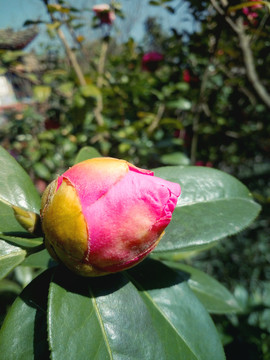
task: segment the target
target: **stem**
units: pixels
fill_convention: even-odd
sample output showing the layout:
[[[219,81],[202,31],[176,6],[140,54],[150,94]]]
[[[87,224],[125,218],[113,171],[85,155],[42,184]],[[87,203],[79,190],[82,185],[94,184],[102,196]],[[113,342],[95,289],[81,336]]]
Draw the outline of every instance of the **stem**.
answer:
[[[87,84],[84,76],[80,66],[78,62],[74,52],[73,51],[69,46],[65,36],[63,32],[59,27],[57,30],[57,33],[64,46],[68,57],[71,63],[78,78],[80,85],[83,86]]]
[[[108,41],[104,40],[103,41],[101,46],[101,50],[97,69],[98,70],[97,85],[98,88],[101,89],[103,85],[103,77],[107,52],[108,50]],[[100,126],[104,125],[104,122],[102,114],[103,106],[103,102],[102,93],[97,99],[96,105],[94,109],[94,114],[96,118],[97,122]]]
[[[150,136],[157,127],[158,127],[160,120],[161,120],[165,110],[165,106],[162,102],[161,104],[159,104],[158,110],[156,115],[154,119],[150,125],[149,124],[148,131],[148,132]]]

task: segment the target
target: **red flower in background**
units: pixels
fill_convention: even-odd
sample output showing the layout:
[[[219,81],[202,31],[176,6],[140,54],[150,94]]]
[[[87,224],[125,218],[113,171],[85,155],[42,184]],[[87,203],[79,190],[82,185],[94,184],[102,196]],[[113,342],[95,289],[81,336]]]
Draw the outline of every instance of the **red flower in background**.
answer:
[[[105,24],[112,25],[112,24],[116,17],[114,12],[110,7],[108,4],[98,4],[100,5],[95,5],[92,9],[99,20],[100,20],[101,24]]]
[[[142,66],[143,70],[150,71],[148,72],[153,72],[158,69],[159,66],[164,57],[161,53],[155,52],[149,52],[145,54],[144,54],[142,58]]]
[[[184,69],[183,72],[183,81],[187,83],[196,82],[200,81],[198,80],[200,79],[196,76],[194,76],[192,72],[188,69]]]

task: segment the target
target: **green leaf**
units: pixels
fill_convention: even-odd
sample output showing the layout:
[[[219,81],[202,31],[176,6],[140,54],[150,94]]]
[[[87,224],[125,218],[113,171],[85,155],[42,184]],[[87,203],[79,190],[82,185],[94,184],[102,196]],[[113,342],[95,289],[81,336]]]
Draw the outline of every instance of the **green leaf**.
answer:
[[[21,294],[15,301],[9,311],[6,317],[0,332],[0,351],[2,360],[23,360],[21,359],[33,360],[37,359],[42,360],[49,360],[49,354],[47,341],[46,320],[47,296],[49,283],[52,275],[50,271],[46,271],[29,284]]]
[[[221,171],[204,167],[180,167],[181,166],[159,168],[154,170],[156,176],[181,184],[182,193],[172,217],[172,221],[167,228],[163,237],[155,251],[156,253],[187,250],[191,250],[237,233],[250,225],[252,221],[256,218],[260,210],[260,205],[254,202],[247,188],[239,181],[235,178]]]
[[[165,359],[164,350],[157,335],[157,331],[153,326],[150,316],[145,305],[134,286],[121,274],[93,279],[84,279],[63,270],[56,274],[50,286],[48,308],[48,330],[51,353],[51,359],[94,359],[98,360],[115,359]]]
[[[7,151],[0,147],[0,167],[1,171],[0,178],[0,199],[9,203],[33,212],[39,213],[40,207],[40,197],[29,176],[11,155]]]
[[[80,162],[85,160],[94,158],[99,157],[101,157],[101,155],[94,147],[86,146],[88,147],[84,147],[80,150],[75,159],[75,164],[79,163]]]
[[[82,95],[82,96],[86,97],[90,97],[97,98],[101,96],[101,92],[100,92],[99,88],[92,84],[88,84],[88,85],[81,86],[80,91]]]
[[[43,239],[34,237],[22,227],[16,219],[13,212],[12,208],[5,204],[0,201],[0,238],[8,241],[19,246],[28,248],[31,247],[31,248],[42,245]]]
[[[32,254],[25,259],[21,265],[22,266],[26,266],[40,268],[46,268],[57,265],[57,264],[50,256],[47,250],[45,249],[33,254]]]
[[[191,106],[191,102],[188,100],[184,98],[178,98],[180,99],[169,101],[166,104],[166,105],[168,108],[184,110],[190,110]]]
[[[21,291],[21,287],[17,282],[6,279],[2,279],[0,282],[0,296],[3,293],[7,292],[12,293],[19,294]]]
[[[71,82],[65,82],[61,84],[58,88],[58,90],[66,96],[69,97],[71,97],[73,93],[74,87],[74,86],[73,82],[69,81]]]
[[[174,152],[176,153],[165,154],[161,156],[161,161],[163,164],[174,165],[189,165],[190,161],[188,157],[183,153],[179,152]]]
[[[176,13],[175,12],[175,9],[174,8],[170,6],[166,6],[165,8],[172,14]]]
[[[195,360],[224,360],[223,350],[216,330],[209,315],[186,284],[185,273],[174,271],[157,261],[146,261],[129,271],[99,278],[82,278],[59,266],[44,272],[31,283],[15,301],[6,318],[0,333],[0,350],[4,360],[12,359],[49,359],[47,333],[51,360],[72,359],[150,359],[168,360],[176,358]],[[47,332],[46,329],[46,312],[47,314]]]
[[[4,277],[18,265],[23,261],[26,255],[26,251],[25,251],[18,247],[11,245],[6,242],[2,240],[0,240],[0,279],[4,278]]]
[[[33,164],[33,169],[38,177],[42,179],[49,180],[51,179],[51,173],[47,166],[44,164],[40,162],[37,162]]]
[[[53,89],[49,86],[42,85],[38,85],[33,88],[33,93],[35,100],[36,100],[41,103],[47,101],[51,94],[52,90]]]
[[[50,13],[56,12],[65,13],[69,13],[70,11],[70,9],[66,7],[64,7],[59,4],[49,4],[48,3],[47,8]]]
[[[173,268],[186,272],[189,277],[188,280],[188,284],[194,293],[207,310],[211,313],[220,314],[234,313],[242,310],[235,297],[221,284],[213,278],[199,270],[187,265],[174,262],[165,262],[165,264]]]
[[[145,302],[151,315],[154,326],[160,337],[160,341],[166,351],[166,359],[179,359],[214,360],[225,359],[219,336],[213,323],[209,315],[206,310],[189,288],[186,282],[186,274],[174,271],[157,261],[151,260],[147,260],[127,272],[130,278],[136,285],[142,298]]]

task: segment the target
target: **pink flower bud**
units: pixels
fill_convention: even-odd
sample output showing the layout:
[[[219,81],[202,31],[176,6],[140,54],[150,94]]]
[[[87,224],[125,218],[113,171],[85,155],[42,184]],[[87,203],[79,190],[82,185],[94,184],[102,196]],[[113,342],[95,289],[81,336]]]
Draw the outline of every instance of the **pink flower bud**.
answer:
[[[95,13],[95,14],[102,24],[106,24],[111,25],[115,19],[116,17],[114,12],[110,7],[108,4],[98,4],[100,5],[95,5],[92,9]]]
[[[120,271],[134,266],[155,248],[171,220],[181,190],[179,184],[173,183],[154,176],[153,172],[138,168],[125,161],[111,158],[94,158],[75,165],[48,186],[43,195],[41,212],[42,226],[45,236],[45,245],[52,256],[80,275],[87,276],[97,276]]]

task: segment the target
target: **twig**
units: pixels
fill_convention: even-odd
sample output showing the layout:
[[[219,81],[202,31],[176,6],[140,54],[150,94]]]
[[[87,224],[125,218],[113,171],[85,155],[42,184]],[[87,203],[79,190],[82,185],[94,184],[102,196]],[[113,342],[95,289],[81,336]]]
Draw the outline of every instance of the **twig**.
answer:
[[[103,85],[103,77],[105,65],[105,62],[108,49],[108,42],[107,40],[103,40],[101,47],[101,49],[100,54],[97,71],[98,69],[97,86],[100,90],[101,89]],[[102,93],[97,99],[95,108],[94,109],[94,114],[96,118],[97,122],[100,126],[104,125],[104,122],[102,114],[103,106],[103,102]]]
[[[57,29],[57,33],[64,46],[68,57],[71,63],[78,78],[79,82],[81,86],[87,85],[86,81],[80,66],[75,55],[73,51],[69,46],[64,34],[60,27]]]
[[[157,127],[158,127],[160,120],[161,120],[165,110],[165,106],[162,102],[161,104],[159,104],[157,113],[151,124],[149,126],[147,130],[147,131],[150,136]]]
[[[225,13],[224,9],[220,6],[216,0],[211,0],[212,5],[220,15],[224,16],[224,18],[237,35],[239,40],[239,44],[242,51],[244,61],[247,73],[247,76],[257,94],[265,104],[266,106],[270,108],[270,95],[265,88],[261,82],[256,71],[255,63],[253,55],[251,49],[250,45],[251,41],[250,37],[245,32],[243,21],[241,17],[237,18],[236,23]]]
[[[70,47],[63,32],[59,26],[56,31],[57,31],[58,36],[63,44],[67,55],[71,64],[72,65],[77,76],[80,84],[82,86],[86,85],[86,81],[80,66],[78,62],[75,54],[71,48]],[[55,21],[53,14],[48,11],[48,1],[46,0],[41,0],[44,4],[46,7],[52,23],[56,22]]]
[[[250,46],[250,37],[245,34],[243,22],[241,18],[238,18],[237,21],[238,27],[238,31],[237,33],[239,38],[240,44],[242,51],[248,78],[258,95],[265,104],[266,105],[270,108],[270,95],[267,91],[266,89],[261,82],[256,71],[253,55]]]
[[[193,134],[191,144],[191,153],[190,158],[192,166],[193,165],[195,164],[196,160],[198,141],[198,137],[199,121],[201,112],[205,109],[204,104],[205,104],[204,100],[206,85],[211,72],[209,69],[209,64],[208,64],[204,72],[202,79],[199,96],[197,104],[195,107],[195,114],[193,118],[192,128],[193,132]],[[213,57],[212,56],[209,61],[210,65],[213,61]]]

